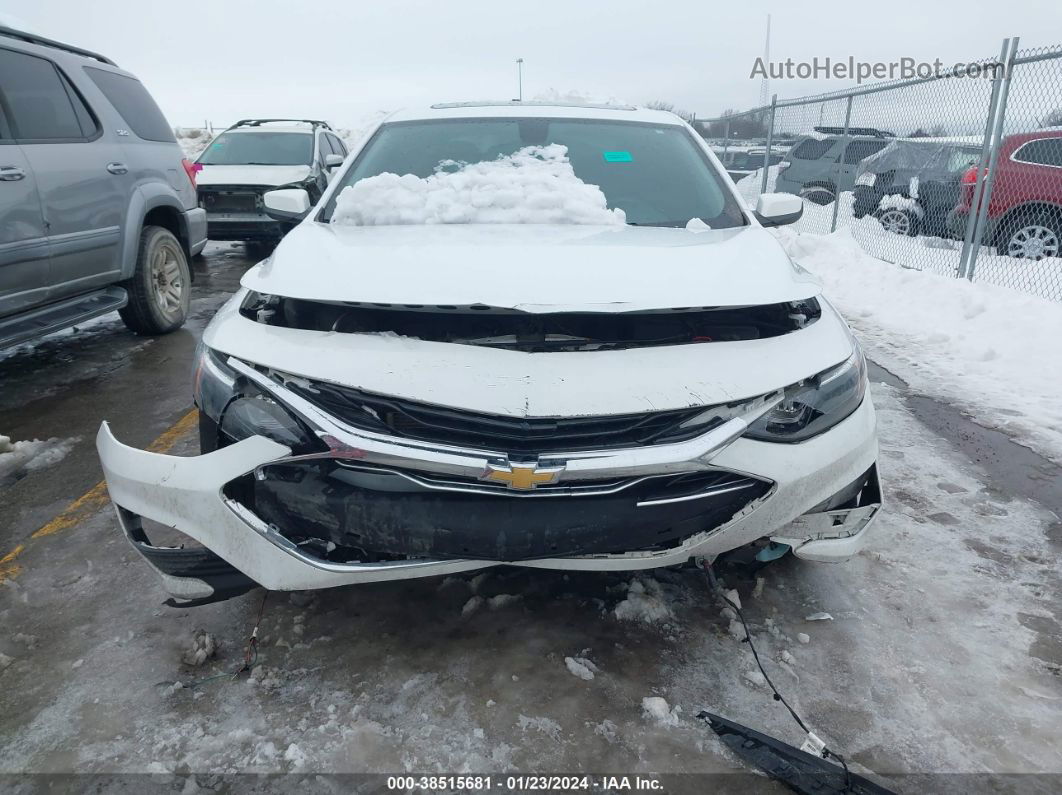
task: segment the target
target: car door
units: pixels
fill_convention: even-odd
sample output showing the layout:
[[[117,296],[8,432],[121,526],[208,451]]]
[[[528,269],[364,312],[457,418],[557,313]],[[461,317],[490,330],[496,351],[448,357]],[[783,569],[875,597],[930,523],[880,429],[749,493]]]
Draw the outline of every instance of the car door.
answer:
[[[860,161],[878,152],[888,144],[889,140],[875,139],[857,139],[849,142],[843,153],[838,159],[835,183],[838,191],[852,191],[857,174]]]
[[[14,138],[0,102],[0,319],[45,302],[47,298],[49,275],[48,249],[42,214],[33,171],[23,151]]]
[[[120,275],[121,230],[132,186],[120,145],[103,132],[98,117],[55,64],[48,59],[0,48],[0,74],[5,75],[0,87],[13,131],[35,175],[50,255],[49,282],[51,299],[77,294],[111,283]]]

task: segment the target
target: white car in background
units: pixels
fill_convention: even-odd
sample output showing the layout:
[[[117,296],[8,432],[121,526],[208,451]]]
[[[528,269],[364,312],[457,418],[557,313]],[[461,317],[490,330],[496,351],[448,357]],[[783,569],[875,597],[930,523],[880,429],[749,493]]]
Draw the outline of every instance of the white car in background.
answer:
[[[766,227],[793,222],[803,210],[796,196],[768,194],[750,211],[702,139],[681,118],[665,112],[613,106],[572,106],[514,103],[445,105],[392,115],[369,136],[315,205],[301,188],[266,193],[265,206],[275,217],[300,221],[268,259],[244,274],[241,288],[207,327],[197,357],[193,389],[200,419],[201,456],[176,457],[133,449],[116,440],[105,422],[98,435],[98,451],[122,528],[174,596],[194,603],[225,598],[252,588],[305,589],[451,573],[502,565],[571,570],[631,570],[673,565],[749,547],[762,561],[789,552],[810,560],[839,562],[858,552],[881,505],[874,417],[861,348],[813,278],[790,260]],[[152,542],[147,519],[192,538],[180,550]]]
[[[220,241],[252,241],[277,242],[290,227],[266,215],[262,198],[265,192],[281,187],[302,188],[314,202],[323,194],[333,173],[348,155],[345,144],[326,122],[313,120],[267,119],[247,119],[240,121],[218,134],[197,158],[198,170],[197,182],[199,204],[207,213],[209,239]]]

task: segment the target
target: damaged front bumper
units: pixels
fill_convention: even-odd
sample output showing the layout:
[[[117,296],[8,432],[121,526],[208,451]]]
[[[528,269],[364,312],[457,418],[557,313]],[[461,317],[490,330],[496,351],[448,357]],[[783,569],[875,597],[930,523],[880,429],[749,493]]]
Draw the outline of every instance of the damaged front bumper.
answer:
[[[763,486],[722,518],[696,512],[700,497],[646,501],[631,489],[628,525],[640,524],[642,536],[615,534],[608,541],[587,542],[584,537],[606,539],[610,524],[594,529],[595,496],[468,495],[487,506],[482,522],[459,503],[445,519],[453,527],[471,527],[475,532],[464,539],[445,533],[418,553],[406,547],[393,559],[334,559],[293,539],[293,527],[263,518],[264,505],[245,498],[246,491],[229,488],[234,482],[263,481],[262,474],[291,460],[290,448],[257,435],[200,456],[177,457],[136,450],[117,441],[104,422],[97,437],[97,446],[111,497],[128,538],[161,575],[166,591],[183,600],[210,600],[234,595],[257,584],[273,590],[298,590],[455,573],[503,564],[567,570],[634,570],[681,564],[693,556],[713,557],[767,536],[791,546],[798,556],[814,560],[842,560],[858,551],[880,506],[873,408],[868,398],[855,413],[824,434],[799,444],[778,444],[733,437],[731,431],[701,449],[666,444],[648,454],[659,457],[675,446],[698,458],[675,461],[655,460],[629,472],[633,482],[655,471],[669,478],[680,472],[727,472]],[[533,522],[523,528],[527,537],[505,548],[471,544],[472,556],[460,557],[460,545],[479,536],[505,536],[506,526],[493,518],[491,505],[499,505],[512,516],[544,509],[548,503],[564,527],[561,535],[534,535]],[[151,544],[142,526],[143,517],[182,532],[205,548],[175,550]],[[431,482],[411,485],[424,493],[390,494],[392,527],[403,519],[403,506],[440,497],[449,487]],[[413,482],[419,477],[378,458],[354,463],[379,469],[377,474]],[[644,534],[660,533],[659,523],[689,528],[648,545]],[[559,538],[564,542],[553,555],[547,549]],[[386,498],[394,486],[374,487]],[[351,516],[371,517],[361,505]],[[396,530],[391,536],[399,546],[406,542]],[[336,513],[322,507],[317,516]],[[295,524],[309,521],[302,514]]]

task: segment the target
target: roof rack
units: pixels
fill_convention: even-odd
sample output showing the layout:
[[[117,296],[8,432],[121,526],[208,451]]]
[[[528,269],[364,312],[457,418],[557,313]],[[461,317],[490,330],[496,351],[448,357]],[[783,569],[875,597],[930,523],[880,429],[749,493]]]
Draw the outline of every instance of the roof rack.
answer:
[[[66,44],[34,34],[0,25],[0,35],[18,39],[28,43],[55,48],[74,54],[93,59],[112,66],[117,66],[114,62],[102,55],[70,45]]]
[[[321,120],[282,118],[266,118],[262,119],[243,119],[231,125],[228,129],[233,129],[239,127],[257,127],[263,124],[284,122],[293,123],[304,123],[309,124],[313,127],[322,127],[329,130],[332,130],[331,126],[325,121]]]
[[[634,106],[618,104],[583,102],[500,100],[498,101],[482,101],[439,103],[431,105],[431,109],[449,109],[504,106],[517,107],[521,106],[589,108],[631,111],[638,110]]]
[[[894,133],[867,127],[848,127],[847,134],[853,136],[865,136],[881,138],[888,137],[895,137]],[[844,135],[846,131],[844,127],[830,126],[814,126],[814,131],[824,134],[837,135]]]

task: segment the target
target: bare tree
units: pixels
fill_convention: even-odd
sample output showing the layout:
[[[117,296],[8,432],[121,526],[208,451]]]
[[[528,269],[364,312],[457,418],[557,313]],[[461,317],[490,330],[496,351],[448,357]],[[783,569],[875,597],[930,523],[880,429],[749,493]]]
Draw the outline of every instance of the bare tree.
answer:
[[[1048,113],[1042,118],[1041,123],[1042,127],[1062,127],[1062,107],[1053,110]]]
[[[673,103],[661,100],[654,100],[646,103],[645,107],[650,109],[659,110],[673,113],[688,122],[692,122],[695,117],[693,113],[676,107]]]

